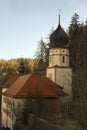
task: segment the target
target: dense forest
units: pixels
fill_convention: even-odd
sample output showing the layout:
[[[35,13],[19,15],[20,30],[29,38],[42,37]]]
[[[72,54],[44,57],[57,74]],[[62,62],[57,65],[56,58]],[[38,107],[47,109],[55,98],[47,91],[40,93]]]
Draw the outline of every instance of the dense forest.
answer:
[[[73,101],[68,103],[68,110],[66,106],[63,108],[66,110],[64,110],[67,115],[66,116],[64,116],[70,119],[77,120],[82,127],[86,127],[87,123],[87,21],[86,19],[84,23],[79,21],[81,20],[80,19],[78,14],[76,13],[72,16],[70,24],[67,30],[67,34],[69,38],[69,42],[70,58],[70,65],[72,68],[73,78],[72,76],[73,82],[72,81],[73,95]],[[29,73],[39,71],[46,71],[46,69],[48,65],[48,56],[49,40],[47,44],[41,39],[38,44],[38,47],[35,53],[35,57],[34,59],[26,58],[22,58],[25,64],[26,72],[27,73]],[[19,73],[18,69],[20,64],[21,58],[16,59],[4,60],[2,58],[0,61],[0,84],[1,84],[12,74],[17,74]]]
[[[86,126],[87,122],[87,113],[86,115],[87,111],[87,79],[86,81],[87,73],[87,21],[84,22],[86,23],[80,23],[79,19],[79,15],[75,13],[72,18],[71,20],[71,24],[69,26],[68,33],[69,37],[69,41],[70,57],[70,62],[72,69],[73,75],[72,79],[73,78],[72,86],[73,88],[73,101],[72,105],[73,109],[72,108],[74,118],[78,120],[83,126]]]

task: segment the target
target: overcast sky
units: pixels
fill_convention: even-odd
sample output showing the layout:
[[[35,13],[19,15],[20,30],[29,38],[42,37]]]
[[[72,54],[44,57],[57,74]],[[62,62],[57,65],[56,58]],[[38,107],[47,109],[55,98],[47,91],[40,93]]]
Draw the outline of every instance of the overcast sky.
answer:
[[[43,37],[43,40],[46,41],[53,26],[54,28],[55,29],[58,25],[58,19],[59,9],[61,9],[61,25],[64,29],[66,31],[70,23],[71,19],[71,18],[75,12],[79,14],[80,18],[80,21],[85,21],[87,17],[87,0],[0,0],[0,59],[5,59],[20,58],[21,56],[25,58],[33,58],[38,46],[38,42],[40,41],[41,37]]]

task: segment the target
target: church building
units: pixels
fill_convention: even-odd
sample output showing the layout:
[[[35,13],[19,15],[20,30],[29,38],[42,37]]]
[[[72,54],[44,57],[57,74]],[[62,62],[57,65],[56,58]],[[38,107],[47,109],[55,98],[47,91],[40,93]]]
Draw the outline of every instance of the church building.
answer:
[[[55,29],[50,36],[50,41],[49,56],[49,65],[47,69],[47,77],[48,77],[54,82],[60,86],[62,86],[64,91],[70,96],[68,97],[72,96],[72,69],[70,68],[69,59],[69,52],[68,37],[66,33],[62,28],[60,24],[60,14],[59,17],[59,23],[57,29],[56,27],[56,31]]]
[[[24,105],[25,100],[29,95],[32,96],[34,103],[40,101],[41,104],[38,104],[37,107],[39,113],[43,110],[42,112],[45,112],[46,114],[50,112],[51,113],[58,114],[62,112],[62,107],[59,99],[63,97],[64,101],[67,97],[70,99],[72,99],[72,70],[69,64],[69,52],[68,37],[66,33],[62,28],[60,24],[60,14],[59,16],[59,23],[57,29],[50,35],[50,39],[49,58],[49,65],[46,72],[46,76],[44,76],[40,73],[36,73],[28,74],[24,73],[26,72],[25,65],[22,58],[19,67],[19,75],[13,76],[14,77],[11,76],[2,87],[2,102],[1,113],[2,117],[1,118],[2,126],[8,127],[12,130],[15,124],[16,119],[18,118],[18,114],[20,115],[22,111],[22,109]],[[21,106],[20,109],[18,109],[18,105]],[[19,110],[18,113],[16,113],[16,110]],[[68,97],[67,95],[68,93]]]

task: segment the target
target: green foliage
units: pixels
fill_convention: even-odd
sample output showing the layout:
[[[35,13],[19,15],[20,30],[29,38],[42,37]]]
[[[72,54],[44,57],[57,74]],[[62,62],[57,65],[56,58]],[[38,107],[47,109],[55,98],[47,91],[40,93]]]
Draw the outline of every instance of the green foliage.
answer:
[[[7,75],[8,75],[8,77],[13,74],[18,74],[18,70],[21,58],[16,58],[18,59],[3,60],[1,58],[0,63],[0,79],[1,79]],[[34,70],[34,60],[29,58],[23,58],[23,59],[25,63],[25,67],[26,71],[25,69],[26,73],[28,73],[35,71]]]

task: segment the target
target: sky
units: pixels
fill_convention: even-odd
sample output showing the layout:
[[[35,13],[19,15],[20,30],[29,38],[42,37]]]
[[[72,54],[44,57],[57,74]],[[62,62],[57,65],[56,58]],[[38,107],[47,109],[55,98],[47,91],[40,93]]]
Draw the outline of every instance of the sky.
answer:
[[[43,38],[43,41],[48,42],[48,38],[52,28],[56,29],[58,25],[58,19],[59,11],[61,8],[61,13],[60,11],[61,17],[61,25],[65,31],[67,30],[71,20],[71,18],[74,14],[75,13],[79,14],[81,22],[86,20],[87,16],[87,0],[0,0],[0,59],[8,59],[6,60],[13,59],[22,57],[25,58],[33,58],[35,57],[35,53],[37,50],[39,41]]]

